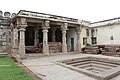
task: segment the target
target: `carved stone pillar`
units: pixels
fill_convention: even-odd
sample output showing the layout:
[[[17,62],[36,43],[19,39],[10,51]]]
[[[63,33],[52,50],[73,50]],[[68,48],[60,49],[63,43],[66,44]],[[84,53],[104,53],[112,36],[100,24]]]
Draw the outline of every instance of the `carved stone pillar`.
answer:
[[[13,36],[12,41],[12,53],[17,54],[18,52],[18,28],[14,28],[12,34],[12,38]]]
[[[49,21],[45,21],[45,22],[42,27],[43,31],[42,29],[43,35],[43,54],[47,54],[48,55],[49,54],[49,50],[48,39],[48,31],[49,25]]]
[[[66,34],[68,29],[67,26],[68,28],[68,23],[64,23],[61,30],[62,30],[62,53],[67,53],[67,47],[66,38]]]
[[[39,33],[39,28],[36,28],[35,31],[34,37],[35,36],[34,42],[34,46],[36,46],[39,42],[38,36],[39,38],[38,31]]]
[[[19,53],[22,59],[23,58],[25,57],[25,30],[27,29],[23,28],[20,28],[19,30],[20,34],[20,38],[19,47]]]
[[[17,18],[17,28],[19,28],[19,54],[21,58],[25,58],[25,30],[27,29],[25,29],[27,26],[27,22],[26,18]]]
[[[12,28],[11,33],[11,53],[15,54],[19,52],[17,52],[18,50],[18,28],[14,27],[15,26],[11,23],[10,27]]]
[[[56,28],[52,28],[52,42],[55,42],[56,41],[55,37],[56,38],[55,34]]]
[[[77,40],[76,48],[76,52],[79,53],[81,50],[81,44],[80,37],[81,31],[81,27],[80,26],[76,28]]]

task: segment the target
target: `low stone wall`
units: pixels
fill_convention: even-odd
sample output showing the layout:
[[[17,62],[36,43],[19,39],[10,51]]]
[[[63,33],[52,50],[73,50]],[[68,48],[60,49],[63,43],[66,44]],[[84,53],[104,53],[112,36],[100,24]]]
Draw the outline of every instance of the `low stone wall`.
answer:
[[[62,52],[62,46],[61,42],[51,42],[47,43],[49,44],[49,52],[51,53],[55,53]]]

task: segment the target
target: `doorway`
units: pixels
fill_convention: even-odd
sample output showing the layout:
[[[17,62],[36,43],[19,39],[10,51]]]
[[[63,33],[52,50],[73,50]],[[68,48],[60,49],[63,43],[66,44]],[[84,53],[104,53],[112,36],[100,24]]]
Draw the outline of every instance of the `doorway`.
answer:
[[[74,38],[71,38],[71,51],[74,51]]]

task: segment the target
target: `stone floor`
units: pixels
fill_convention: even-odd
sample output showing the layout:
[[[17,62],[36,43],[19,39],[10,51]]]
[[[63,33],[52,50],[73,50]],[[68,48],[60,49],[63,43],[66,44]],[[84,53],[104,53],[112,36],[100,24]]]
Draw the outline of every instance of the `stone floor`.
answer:
[[[107,58],[120,59],[119,57],[113,57],[100,55],[86,54],[62,54],[47,56],[40,56],[38,55],[40,54],[36,54],[39,56],[33,58],[28,58],[24,60],[22,60],[23,65],[30,69],[31,71],[44,80],[98,80],[91,77],[87,76],[83,74],[69,69],[58,65],[57,66],[56,61],[59,61],[69,59],[75,58],[86,57],[90,56],[101,57]],[[120,75],[117,76],[109,80],[120,80]]]

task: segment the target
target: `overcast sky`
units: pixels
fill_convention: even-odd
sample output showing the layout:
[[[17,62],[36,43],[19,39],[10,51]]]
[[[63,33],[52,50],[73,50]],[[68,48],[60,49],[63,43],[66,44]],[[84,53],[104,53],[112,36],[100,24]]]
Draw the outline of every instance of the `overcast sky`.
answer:
[[[76,18],[82,20],[90,21],[93,22],[109,19],[113,18],[120,17],[120,0],[0,0],[0,10],[4,11],[2,12],[8,11],[16,13],[20,10],[26,10],[33,11],[37,12],[46,13],[62,16]]]

